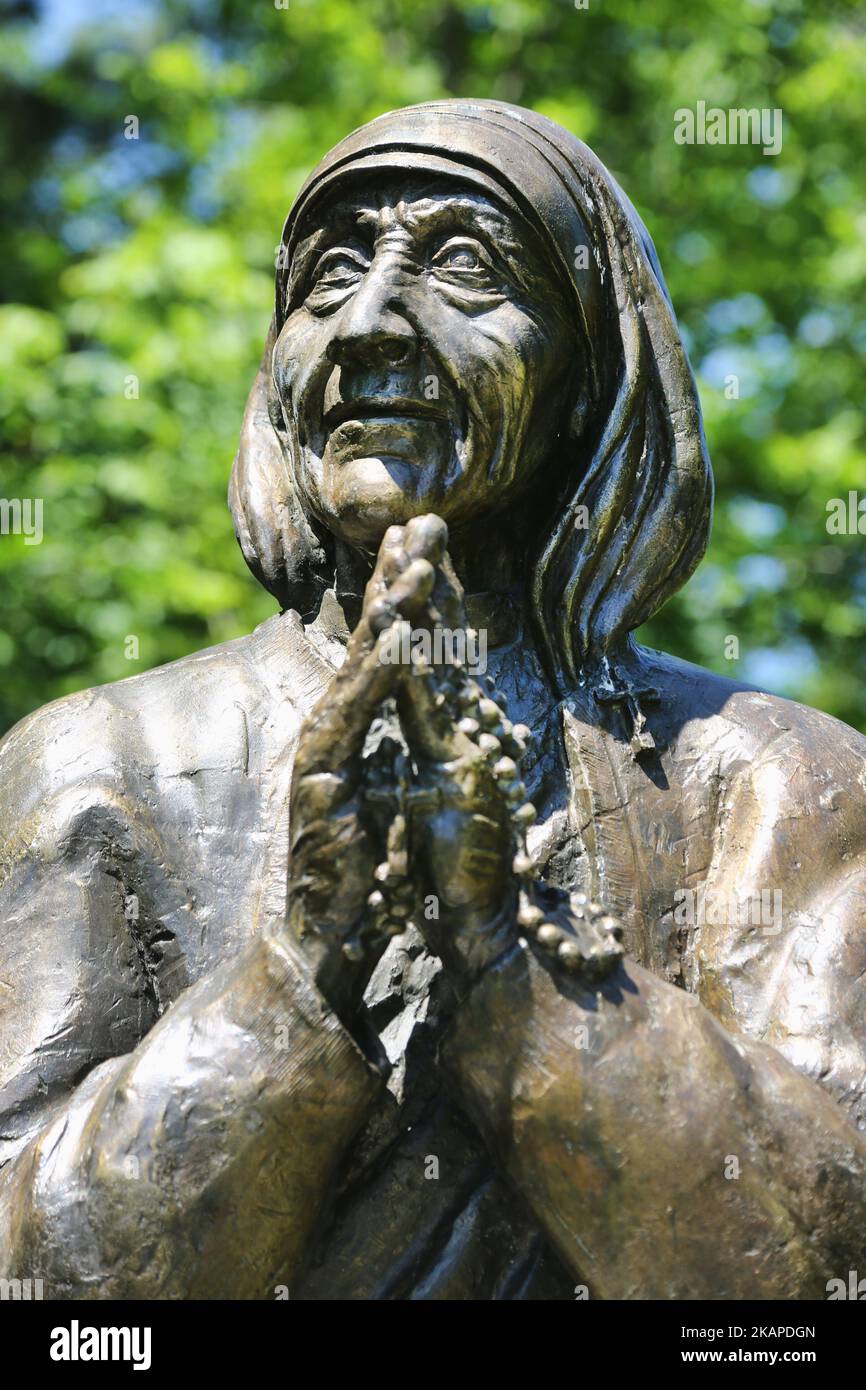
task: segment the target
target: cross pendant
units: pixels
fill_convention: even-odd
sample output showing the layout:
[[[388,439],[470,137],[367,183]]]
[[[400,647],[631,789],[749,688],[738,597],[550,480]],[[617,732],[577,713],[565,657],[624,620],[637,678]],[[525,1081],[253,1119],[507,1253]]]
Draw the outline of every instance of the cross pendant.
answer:
[[[628,717],[631,717],[631,734],[629,742],[632,753],[636,758],[643,752],[653,750],[656,745],[652,734],[646,726],[646,718],[638,703],[640,699],[656,703],[660,698],[658,690],[651,687],[635,688],[623,683],[618,689],[595,691],[595,699],[599,705],[619,708],[628,728]]]

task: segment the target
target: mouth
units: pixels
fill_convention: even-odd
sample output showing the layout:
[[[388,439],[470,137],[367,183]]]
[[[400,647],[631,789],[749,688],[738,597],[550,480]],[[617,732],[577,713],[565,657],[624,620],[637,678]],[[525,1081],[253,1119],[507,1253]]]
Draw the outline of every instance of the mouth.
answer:
[[[386,424],[399,422],[424,421],[442,421],[447,418],[446,413],[433,402],[402,397],[365,397],[339,403],[329,409],[324,416],[325,427],[330,431],[347,422],[370,422]]]

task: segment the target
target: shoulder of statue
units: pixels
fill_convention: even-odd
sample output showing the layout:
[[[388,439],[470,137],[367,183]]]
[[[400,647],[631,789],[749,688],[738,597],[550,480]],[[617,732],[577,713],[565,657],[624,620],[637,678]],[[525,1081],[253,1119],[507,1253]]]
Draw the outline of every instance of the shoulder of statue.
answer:
[[[221,747],[235,741],[231,721],[238,723],[237,738],[242,738],[241,713],[269,699],[251,654],[254,635],[189,655],[168,664],[104,685],[76,692],[44,705],[17,723],[0,741],[0,820],[15,820],[61,793],[83,787],[122,788],[132,777],[165,774],[184,761],[195,761],[197,748],[209,748],[213,757],[219,757]]]
[[[644,794],[656,805],[653,789],[659,787],[728,815],[759,799],[764,804],[767,827],[792,826],[797,820],[804,834],[832,835],[826,813],[858,843],[866,834],[866,738],[832,716],[658,652],[636,648],[630,659],[610,666],[601,680],[587,681],[562,702],[563,731],[572,777],[572,788],[584,817],[614,814],[639,818]]]

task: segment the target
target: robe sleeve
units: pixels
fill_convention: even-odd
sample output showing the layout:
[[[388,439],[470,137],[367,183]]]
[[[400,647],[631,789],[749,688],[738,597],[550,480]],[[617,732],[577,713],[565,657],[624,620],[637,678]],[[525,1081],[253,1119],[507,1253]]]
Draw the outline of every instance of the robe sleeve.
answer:
[[[117,865],[130,848],[122,838],[131,822],[112,785],[97,794],[91,784],[84,799],[75,788],[38,798],[36,809],[1,807],[0,879],[0,1245],[3,1277],[43,1278],[46,1298],[274,1298],[276,1285],[291,1285],[348,1145],[380,1094],[383,1080],[321,996],[303,961],[285,939],[260,934],[212,974],[185,989],[161,1016],[154,984],[124,921]],[[0,765],[8,775],[12,753],[8,741]]]
[[[827,1298],[828,1280],[866,1266],[866,1141],[832,1097],[770,1047],[727,1031],[694,996],[659,980],[635,964],[624,964],[599,990],[582,987],[518,946],[481,976],[464,1001],[443,1051],[443,1064],[500,1165],[528,1202],[574,1273],[575,1283],[604,1298]]]

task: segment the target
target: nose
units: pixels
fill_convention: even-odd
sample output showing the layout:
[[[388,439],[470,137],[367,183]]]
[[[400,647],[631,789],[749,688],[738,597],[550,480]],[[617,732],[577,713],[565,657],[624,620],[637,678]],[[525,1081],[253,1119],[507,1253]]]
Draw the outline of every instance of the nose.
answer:
[[[407,366],[418,353],[418,337],[402,305],[393,267],[384,260],[378,263],[375,259],[362,283],[337,315],[333,334],[327,350],[329,359],[341,368],[361,367],[372,369]]]

